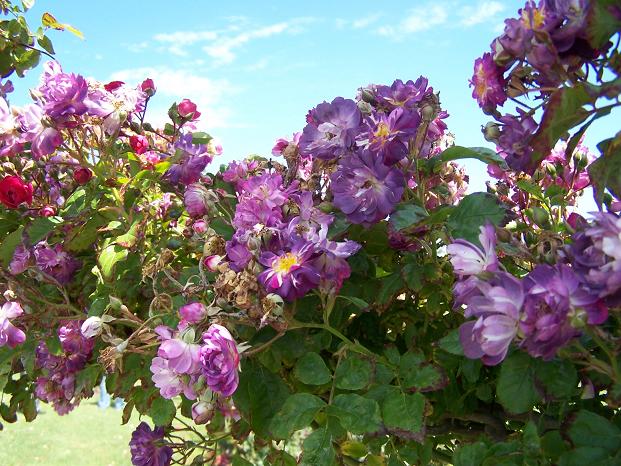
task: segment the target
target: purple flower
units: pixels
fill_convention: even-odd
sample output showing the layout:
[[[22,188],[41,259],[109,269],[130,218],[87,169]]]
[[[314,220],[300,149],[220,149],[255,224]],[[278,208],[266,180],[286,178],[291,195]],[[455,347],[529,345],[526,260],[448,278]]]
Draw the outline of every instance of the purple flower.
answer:
[[[533,151],[530,145],[531,139],[537,128],[537,123],[530,115],[518,108],[519,116],[509,115],[502,116],[499,120],[501,124],[500,135],[497,142],[502,154],[510,168],[517,171],[533,172],[536,169],[530,156]]]
[[[24,246],[25,245],[20,244],[16,248],[14,252],[13,257],[9,265],[9,270],[12,275],[16,275],[22,273],[27,269],[31,262],[32,255],[29,249]]]
[[[244,269],[249,263],[253,256],[245,244],[241,243],[234,237],[231,241],[227,241],[225,248],[227,254],[227,258],[229,259],[231,268],[238,272]]]
[[[496,242],[495,228],[492,224],[488,223],[480,228],[479,240],[484,249],[482,250],[477,246],[463,239],[458,239],[451,243],[447,248],[448,253],[451,257],[450,260],[453,266],[455,273],[461,276],[470,275],[476,275],[484,271],[493,272],[498,270],[499,265],[495,250]]]
[[[475,279],[470,282],[471,288],[466,296],[462,296],[466,308],[464,313],[466,317],[476,317],[476,320],[464,323],[460,328],[460,340],[466,356],[472,359],[481,359],[485,365],[496,365],[505,358],[510,344],[517,334],[521,308],[524,300],[524,293],[522,283],[510,274],[503,272],[497,272],[489,282]]]
[[[34,254],[37,266],[45,273],[51,276],[63,285],[69,283],[72,279],[75,273],[80,268],[81,263],[63,250],[62,245],[58,244],[52,247],[43,242],[39,242],[34,249]]]
[[[212,324],[207,331],[203,335],[204,344],[201,349],[200,353],[200,357],[203,373],[206,379],[206,383],[212,391],[219,393],[224,396],[229,396],[233,394],[237,388],[239,381],[239,355],[235,341],[227,329],[219,324]]]
[[[75,320],[63,323],[58,330],[58,336],[63,350],[66,356],[65,364],[68,370],[76,372],[82,369],[90,357],[94,347],[94,339],[85,337],[81,331],[81,327],[84,321]]]
[[[160,395],[167,399],[171,399],[183,393],[185,397],[191,400],[196,399],[196,394],[190,384],[190,377],[178,373],[169,367],[169,360],[162,357],[154,357],[151,363],[150,369],[152,373],[152,380],[154,384],[160,391]]]
[[[572,239],[572,244],[567,251],[574,269],[588,285],[601,298],[605,298],[609,305],[616,306],[621,303],[621,218],[613,213],[592,213],[593,222],[582,230],[576,233]]]
[[[9,320],[18,317],[23,314],[23,310],[18,302],[6,302],[0,309],[0,347],[5,346],[9,346],[10,348],[14,348],[25,341],[26,337],[25,333],[20,329],[14,326]]]
[[[141,422],[133,433],[129,443],[131,455],[132,464],[136,466],[166,466],[170,464],[173,453],[173,449],[164,442],[164,427],[157,427],[152,431],[146,422]]]
[[[259,162],[256,160],[244,160],[240,162],[234,161],[230,162],[226,170],[222,174],[224,181],[231,183],[238,183],[243,180],[250,176],[254,175],[259,166]]]
[[[181,335],[175,335],[170,328],[160,325],[155,330],[157,334],[161,337],[162,341],[158,350],[158,356],[167,360],[169,368],[179,374],[194,374],[199,372],[200,368],[199,354],[200,352],[200,345],[186,342],[184,339],[186,332],[181,332]]]
[[[472,95],[477,101],[479,105],[482,109],[495,109],[497,105],[501,105],[506,101],[507,96],[504,90],[504,80],[502,76],[502,70],[493,60],[491,53],[485,53],[482,57],[475,60],[473,77],[470,81],[470,86],[474,88]]]
[[[207,189],[202,185],[197,183],[193,183],[187,187],[184,193],[184,204],[188,213],[192,217],[200,217],[206,215],[209,209],[209,206],[213,204],[217,199],[217,195],[211,191]]]
[[[421,76],[414,82],[409,80],[405,83],[399,79],[395,80],[391,86],[381,85],[373,86],[374,96],[379,106],[385,109],[389,114],[394,108],[401,107],[408,109],[415,108],[420,101],[428,94],[433,92],[432,88],[427,88],[428,82],[427,78]]]
[[[369,151],[365,150],[342,159],[339,163],[337,171],[332,175],[330,188],[334,196],[334,205],[347,215],[348,220],[353,223],[369,226],[387,217],[393,210],[402,197],[405,187],[405,178],[401,170],[385,165],[380,157],[376,157]]]
[[[192,134],[188,133],[181,136],[178,141],[174,144],[173,148],[180,157],[180,162],[172,165],[164,174],[164,178],[174,184],[180,183],[186,185],[195,183],[199,180],[204,169],[212,160],[211,156],[206,145],[192,143]]]
[[[42,82],[38,90],[41,94],[46,114],[53,118],[64,117],[74,115],[80,115],[86,112],[88,108],[85,102],[88,92],[88,85],[84,77],[79,75],[64,73],[59,65],[49,62],[44,65],[46,70],[42,76]]]
[[[418,113],[409,111],[401,107],[396,107],[389,115],[377,114],[373,118],[369,120],[370,129],[367,135],[369,146],[369,150],[377,154],[388,165],[392,165],[398,162],[407,156],[408,152],[408,140],[415,135],[420,121],[420,117]]]
[[[282,210],[280,207],[276,208],[271,208],[267,205],[259,200],[253,199],[242,199],[237,205],[235,215],[233,221],[233,226],[239,230],[247,230],[260,229],[264,227],[272,227],[278,225],[282,220]]]
[[[184,321],[190,324],[195,324],[201,321],[207,314],[207,310],[203,304],[199,302],[194,302],[186,304],[179,309],[179,313]]]
[[[524,287],[527,292],[524,303],[524,312],[520,322],[520,330],[523,335],[523,340],[521,344],[534,357],[541,357],[545,359],[550,359],[554,357],[558,349],[580,334],[579,330],[572,326],[572,317],[580,317],[580,313],[586,313],[589,321],[593,323],[601,323],[607,318],[607,309],[601,307],[597,297],[588,292],[570,267],[566,265],[558,265],[553,267],[548,265],[538,265],[524,280]]]
[[[320,275],[313,265],[311,260],[315,253],[314,244],[302,241],[296,241],[288,250],[284,250],[277,254],[268,251],[262,253],[259,262],[268,268],[259,274],[258,279],[266,288],[269,293],[274,293],[291,302],[303,296],[318,285],[320,280]]]
[[[362,116],[357,105],[353,100],[337,97],[330,103],[325,102],[320,104],[309,113],[309,121],[303,131],[299,144],[300,154],[304,156],[310,156],[326,160],[339,157],[353,150],[355,146],[355,140],[361,130],[362,122]]]

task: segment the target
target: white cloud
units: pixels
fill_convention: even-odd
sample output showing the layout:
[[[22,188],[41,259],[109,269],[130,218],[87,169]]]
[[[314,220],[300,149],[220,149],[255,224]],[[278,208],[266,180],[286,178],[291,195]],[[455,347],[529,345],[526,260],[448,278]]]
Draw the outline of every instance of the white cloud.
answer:
[[[498,1],[481,1],[475,6],[465,6],[461,8],[459,14],[461,18],[460,24],[468,27],[487,22],[495,18],[497,14],[504,10],[504,7],[502,3]]]
[[[183,69],[163,67],[145,67],[117,71],[110,76],[110,80],[120,80],[129,83],[140,83],[146,78],[152,78],[157,88],[156,98],[164,103],[149,110],[147,120],[159,126],[167,121],[166,110],[173,101],[179,102],[182,98],[188,98],[197,104],[198,109],[202,114],[199,125],[207,128],[230,127],[231,111],[224,103],[229,96],[238,90],[228,81],[224,79],[211,79]]]
[[[382,15],[378,13],[374,13],[363,17],[351,20],[347,19],[339,18],[336,19],[335,22],[337,29],[351,28],[354,29],[362,29],[367,27],[377,22]]]
[[[422,7],[418,7],[410,10],[407,16],[399,23],[395,26],[383,26],[377,29],[378,34],[398,40],[408,35],[428,30],[436,26],[446,23],[449,17],[447,7],[440,4],[433,4]]]

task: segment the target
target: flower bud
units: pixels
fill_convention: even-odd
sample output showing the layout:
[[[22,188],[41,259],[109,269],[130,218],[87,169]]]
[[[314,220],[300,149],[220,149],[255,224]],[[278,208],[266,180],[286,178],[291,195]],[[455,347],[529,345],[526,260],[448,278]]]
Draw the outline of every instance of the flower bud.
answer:
[[[134,153],[138,154],[142,154],[147,151],[149,147],[149,143],[148,139],[144,136],[140,135],[134,135],[129,138],[129,142],[132,149]]]
[[[187,304],[183,306],[179,309],[179,313],[184,320],[189,323],[194,324],[200,322],[204,318],[207,313],[207,310],[203,304],[198,302],[193,302]]]
[[[484,136],[484,139],[490,142],[496,142],[500,135],[500,127],[497,123],[493,122],[489,122],[482,128],[482,132]]]
[[[39,215],[42,217],[50,217],[55,215],[55,211],[54,207],[48,205],[43,207],[39,210]]]
[[[91,170],[85,167],[81,167],[74,171],[73,176],[75,182],[80,185],[84,185],[88,183],[93,176],[93,174]]]
[[[215,410],[213,404],[205,401],[198,401],[192,405],[191,411],[193,420],[197,424],[204,424],[210,421],[213,417]]]
[[[193,228],[194,232],[200,235],[204,234],[207,231],[208,227],[207,223],[203,220],[201,220],[203,219],[195,221],[192,225],[192,230]]]
[[[180,116],[185,119],[195,120],[200,117],[201,113],[197,111],[197,107],[195,103],[194,103],[188,99],[183,99],[177,106],[177,111]]]
[[[208,270],[212,272],[216,272],[217,271],[217,267],[223,259],[223,256],[219,255],[213,255],[206,257],[203,259],[203,263]]]
[[[156,91],[156,88],[152,79],[148,78],[141,83],[141,90],[146,93],[148,97],[150,97],[154,95]]]
[[[373,109],[372,105],[364,101],[360,101],[356,103],[358,107],[360,111],[360,112],[366,115],[370,115],[372,113]]]
[[[366,88],[361,88],[360,91],[360,97],[363,102],[370,104],[374,104],[376,101],[375,94],[372,89]]]
[[[100,317],[92,316],[84,321],[81,327],[81,333],[83,337],[88,338],[92,338],[101,334],[103,321]]]

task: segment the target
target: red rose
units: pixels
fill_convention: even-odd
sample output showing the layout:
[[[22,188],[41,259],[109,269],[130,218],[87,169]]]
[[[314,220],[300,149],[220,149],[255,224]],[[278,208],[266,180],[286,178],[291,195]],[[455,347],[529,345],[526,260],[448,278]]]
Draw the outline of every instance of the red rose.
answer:
[[[148,150],[149,144],[148,140],[145,136],[139,135],[135,135],[130,137],[129,141],[132,149],[136,154],[142,154]]]
[[[177,105],[177,111],[179,115],[183,118],[188,118],[192,120],[196,120],[200,117],[201,113],[197,111],[197,107],[195,103],[194,103],[188,99],[184,99]]]
[[[14,209],[24,202],[29,205],[32,203],[33,195],[33,186],[29,183],[25,183],[24,180],[17,176],[5,176],[0,182],[0,202],[10,209]]]
[[[74,171],[73,175],[74,181],[80,185],[84,185],[88,183],[93,176],[93,174],[90,169],[83,167],[80,168]]]

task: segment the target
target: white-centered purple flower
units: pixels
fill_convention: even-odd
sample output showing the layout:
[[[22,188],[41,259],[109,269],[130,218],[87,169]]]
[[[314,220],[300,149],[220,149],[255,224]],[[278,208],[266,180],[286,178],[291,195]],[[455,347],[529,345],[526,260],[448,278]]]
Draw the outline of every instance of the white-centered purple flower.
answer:
[[[223,326],[213,323],[203,335],[204,344],[201,349],[200,354],[200,359],[202,366],[202,371],[208,386],[211,390],[224,396],[231,396],[235,391],[239,383],[239,355],[236,343],[228,330]]]
[[[183,393],[187,399],[194,400],[197,396],[191,384],[191,377],[186,375],[180,374],[171,368],[168,359],[159,356],[153,358],[150,368],[152,375],[152,380],[154,384],[159,390],[161,396],[167,399],[171,399]]]
[[[12,348],[14,348],[25,341],[26,337],[25,333],[20,329],[13,325],[10,320],[18,317],[23,314],[23,310],[18,302],[5,302],[0,309],[0,347],[5,346]]]
[[[416,132],[421,120],[418,112],[406,110],[402,107],[397,107],[388,114],[374,113],[368,118],[369,132],[363,135],[368,142],[368,147],[370,151],[375,153],[388,165],[392,165],[400,161],[406,157],[408,153],[408,141],[416,135]]]
[[[168,466],[171,462],[173,451],[171,447],[167,445],[164,439],[165,432],[163,427],[157,427],[152,430],[146,422],[141,422],[132,434],[131,439],[129,443],[131,456],[131,461],[134,466]]]
[[[337,170],[331,177],[331,183],[330,188],[334,196],[334,205],[347,215],[348,220],[353,223],[362,224],[367,227],[384,219],[392,212],[404,193],[405,187],[405,178],[400,169],[384,164],[382,158],[376,156],[368,150],[363,150],[340,160]]]
[[[307,119],[308,123],[304,129],[299,141],[300,154],[304,156],[310,156],[326,160],[334,159],[350,152],[355,148],[355,141],[362,128],[362,116],[354,100],[337,97],[331,103],[323,102],[309,112]]]
[[[491,272],[497,271],[499,267],[498,259],[496,253],[496,238],[495,229],[492,224],[488,223],[480,228],[479,240],[483,248],[482,249],[466,240],[458,239],[452,242],[447,248],[448,253],[451,257],[450,260],[453,266],[455,273],[461,276],[476,275],[484,271]]]

